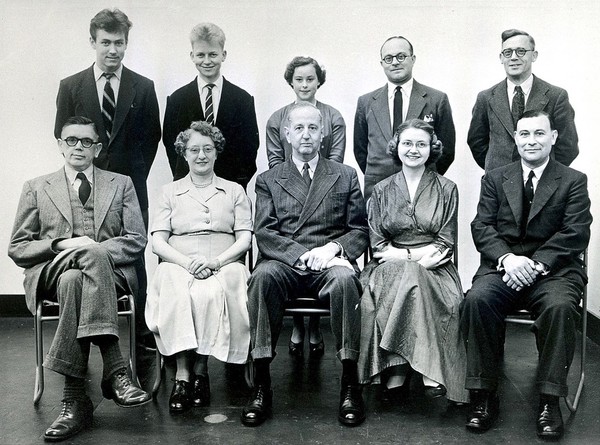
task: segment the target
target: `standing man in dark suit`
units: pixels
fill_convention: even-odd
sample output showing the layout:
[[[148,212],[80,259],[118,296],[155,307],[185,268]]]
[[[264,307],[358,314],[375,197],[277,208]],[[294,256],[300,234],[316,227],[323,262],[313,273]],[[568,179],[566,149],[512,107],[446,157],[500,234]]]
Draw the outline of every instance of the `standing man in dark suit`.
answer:
[[[564,428],[558,400],[568,394],[567,375],[574,353],[576,330],[577,309],[587,277],[578,257],[589,245],[591,218],[586,175],[558,163],[549,155],[559,135],[549,114],[543,111],[527,111],[517,123],[515,138],[520,160],[487,173],[483,178],[477,214],[471,226],[474,241],[481,256],[481,264],[461,308],[461,326],[467,350],[467,369],[466,388],[471,391],[472,410],[467,419],[466,427],[477,432],[490,429],[498,415],[499,401],[496,391],[503,345],[505,316],[515,308],[524,307],[536,317],[532,330],[536,334],[539,358],[536,382],[540,396],[537,434],[544,438],[560,437]]]
[[[61,81],[57,99],[57,112],[54,133],[56,138],[60,138],[63,125],[68,118],[76,115],[85,116],[93,121],[99,133],[99,140],[104,148],[93,162],[97,167],[131,177],[140,204],[144,225],[148,228],[148,195],[146,182],[156,153],[161,134],[158,104],[153,82],[123,66],[122,62],[128,45],[128,35],[132,24],[124,13],[117,9],[103,9],[90,21],[90,43],[96,54],[96,61],[91,67]],[[146,299],[146,286],[147,280],[143,255],[136,265],[140,290],[136,296],[136,326],[138,343],[143,346],[154,347],[154,338],[147,328],[143,316]],[[140,371],[144,371],[145,367],[141,366]],[[143,356],[139,354],[140,361]]]
[[[543,110],[551,116],[556,126],[558,138],[552,151],[552,157],[561,163],[568,166],[578,156],[578,137],[574,121],[574,111],[569,102],[567,92],[540,79],[532,74],[532,65],[539,53],[535,50],[535,40],[527,33],[513,28],[502,33],[502,49],[499,57],[508,78],[488,89],[479,93],[473,111],[467,141],[473,156],[478,165],[487,172],[520,159],[513,137],[517,121],[525,110]]]
[[[128,375],[119,347],[117,312],[117,294],[136,292],[137,284],[134,262],[143,252],[146,242],[146,231],[141,220],[140,207],[130,178],[93,167],[93,161],[103,149],[94,122],[84,117],[71,117],[65,122],[58,143],[66,164],[59,171],[27,181],[23,187],[9,247],[9,255],[17,265],[25,269],[24,283],[27,306],[34,314],[39,297],[53,299],[59,303],[59,320],[53,341],[43,366],[65,376],[62,409],[58,417],[46,431],[43,437],[49,441],[59,441],[73,436],[92,421],[93,404],[84,391],[91,342],[99,346],[104,364],[102,386],[103,395],[125,408],[149,402],[152,396],[138,388]]]
[[[211,23],[200,23],[193,28],[190,34],[192,49],[190,56],[200,75],[191,82],[175,91],[167,100],[163,129],[163,140],[174,180],[184,177],[189,171],[187,163],[176,153],[174,144],[178,134],[187,129],[192,121],[206,121],[218,127],[225,138],[225,147],[215,163],[215,175],[238,183],[245,188],[256,171],[256,158],[259,145],[258,129],[253,97],[244,90],[226,80],[221,74],[221,66],[227,55],[225,48],[225,35],[221,28]]]
[[[401,163],[396,158],[393,163],[385,151],[399,124],[408,119],[419,118],[432,125],[439,140],[443,145],[443,156],[432,166],[439,174],[444,174],[454,160],[455,144],[455,129],[450,105],[446,94],[442,92],[421,84],[413,79],[412,72],[416,59],[412,45],[405,37],[394,36],[387,39],[383,44],[380,51],[381,59],[380,63],[388,80],[386,85],[359,98],[354,123],[354,151],[356,160],[364,175],[365,200],[369,198],[374,185],[401,170]]]
[[[322,117],[319,110],[311,104],[303,102],[295,105],[288,115],[287,139],[292,147],[292,157],[258,176],[256,184],[256,207],[255,232],[260,254],[257,265],[249,281],[248,298],[251,332],[251,353],[256,370],[254,392],[242,413],[241,420],[244,425],[253,426],[261,424],[271,411],[272,401],[270,366],[282,326],[285,301],[302,292],[316,293],[318,298],[330,306],[332,330],[335,338],[337,355],[343,366],[342,385],[338,418],[341,423],[348,426],[358,425],[365,420],[365,411],[357,374],[360,337],[360,287],[355,260],[362,254],[368,244],[368,232],[365,207],[355,170],[350,167],[319,157],[322,136]]]

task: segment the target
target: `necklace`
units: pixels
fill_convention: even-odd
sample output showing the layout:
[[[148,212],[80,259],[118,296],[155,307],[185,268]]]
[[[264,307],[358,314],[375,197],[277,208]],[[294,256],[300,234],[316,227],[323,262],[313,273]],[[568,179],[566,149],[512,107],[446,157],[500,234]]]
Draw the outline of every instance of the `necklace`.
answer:
[[[213,178],[212,176],[210,182],[204,184],[199,184],[194,182],[192,178],[191,181],[196,188],[205,188],[211,185],[213,180]]]

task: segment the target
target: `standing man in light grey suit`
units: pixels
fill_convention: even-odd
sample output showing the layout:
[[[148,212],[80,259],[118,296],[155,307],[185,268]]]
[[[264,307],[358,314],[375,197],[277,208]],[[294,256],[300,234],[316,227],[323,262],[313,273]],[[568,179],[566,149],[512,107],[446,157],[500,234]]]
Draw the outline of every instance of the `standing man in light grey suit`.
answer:
[[[478,165],[487,172],[495,168],[509,164],[520,159],[513,135],[516,129],[516,123],[526,110],[539,110],[547,112],[551,117],[558,133],[558,138],[552,150],[552,158],[568,167],[578,154],[578,137],[574,121],[574,110],[570,104],[567,92],[540,79],[532,74],[532,66],[538,55],[533,37],[524,31],[510,29],[501,33],[502,45],[499,57],[507,75],[506,79],[490,88],[479,93],[473,111],[467,141],[473,156]]]
[[[66,164],[59,171],[27,181],[23,187],[9,247],[9,256],[19,266],[25,269],[24,283],[27,306],[34,313],[38,298],[53,299],[59,303],[59,321],[54,339],[43,365],[65,376],[62,409],[57,419],[45,432],[44,439],[51,441],[65,440],[92,422],[93,404],[84,391],[91,342],[99,346],[104,364],[102,384],[103,395],[125,408],[149,402],[151,396],[136,386],[128,376],[118,343],[117,295],[137,291],[137,281],[134,263],[142,253],[147,241],[140,209],[131,179],[125,176],[100,170],[91,164],[102,148],[94,123],[85,117],[72,117],[65,122],[58,143]]]
[[[423,120],[433,126],[438,139],[443,146],[443,155],[432,167],[440,174],[444,174],[454,160],[455,144],[455,131],[450,104],[446,94],[417,82],[412,76],[413,67],[416,60],[412,44],[403,36],[394,36],[387,39],[380,49],[381,65],[388,81],[386,85],[359,98],[354,123],[354,151],[356,160],[364,175],[365,200],[369,198],[374,185],[401,170],[401,162],[396,158],[392,163],[386,152],[388,144],[400,124],[406,120],[416,118]]]
[[[282,325],[285,301],[292,298],[299,292],[317,293],[319,299],[330,306],[332,330],[335,338],[337,355],[343,366],[342,383],[338,419],[345,426],[358,425],[365,420],[365,412],[357,372],[360,338],[360,288],[355,261],[368,246],[368,231],[364,201],[360,190],[356,171],[348,166],[322,158],[319,154],[322,138],[322,115],[314,105],[304,102],[295,105],[288,114],[287,140],[292,146],[292,157],[258,176],[256,183],[256,207],[255,232],[260,254],[257,265],[249,281],[248,299],[251,333],[251,352],[256,371],[254,392],[242,413],[242,424],[255,427],[265,421],[271,410],[272,402],[270,363],[275,355],[276,344]]]

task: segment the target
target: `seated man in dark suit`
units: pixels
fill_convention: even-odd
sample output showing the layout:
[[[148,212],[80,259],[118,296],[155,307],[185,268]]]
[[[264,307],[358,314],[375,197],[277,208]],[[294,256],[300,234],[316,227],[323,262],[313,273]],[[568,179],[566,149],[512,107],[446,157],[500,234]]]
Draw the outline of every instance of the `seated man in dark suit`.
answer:
[[[285,301],[304,291],[317,294],[319,299],[330,306],[332,329],[336,343],[337,356],[343,367],[341,396],[338,419],[342,424],[351,426],[360,424],[365,418],[364,406],[358,380],[356,363],[359,355],[360,333],[360,287],[355,260],[362,254],[368,244],[368,232],[365,207],[355,170],[347,166],[322,158],[318,155],[322,137],[322,119],[319,110],[310,103],[299,103],[288,114],[287,140],[292,145],[292,157],[285,162],[258,176],[256,186],[256,206],[255,233],[260,253],[257,265],[249,281],[248,299],[251,333],[251,353],[255,366],[255,386],[253,395],[243,410],[241,418],[244,425],[253,426],[261,424],[270,412],[272,405],[270,366],[282,325]]]
[[[103,360],[102,392],[105,398],[114,399],[118,406],[128,407],[140,405],[150,400],[151,396],[136,386],[128,375],[118,342],[117,295],[137,291],[137,282],[134,263],[142,253],[146,243],[145,229],[133,184],[129,177],[95,168],[92,163],[102,148],[94,122],[84,117],[72,117],[65,122],[58,143],[66,164],[59,171],[27,181],[23,187],[9,247],[9,256],[19,266],[25,268],[24,286],[28,308],[34,313],[38,298],[53,299],[59,303],[59,321],[54,339],[43,365],[65,376],[62,412],[44,434],[45,440],[56,441],[68,439],[92,421],[93,406],[84,389],[91,342],[99,346]]]
[[[567,395],[567,375],[575,350],[577,308],[587,279],[578,256],[588,247],[592,219],[585,175],[549,158],[558,134],[550,117],[545,111],[526,111],[518,122],[514,136],[521,160],[491,171],[483,177],[477,214],[471,225],[473,238],[481,257],[481,264],[461,308],[461,326],[467,350],[467,367],[466,388],[471,391],[472,410],[467,419],[467,428],[476,431],[484,431],[490,428],[498,416],[499,400],[496,392],[503,345],[505,316],[516,308],[524,307],[536,317],[532,330],[536,334],[539,358],[536,382],[540,397],[537,432],[540,437],[560,437],[564,429],[558,399]]]

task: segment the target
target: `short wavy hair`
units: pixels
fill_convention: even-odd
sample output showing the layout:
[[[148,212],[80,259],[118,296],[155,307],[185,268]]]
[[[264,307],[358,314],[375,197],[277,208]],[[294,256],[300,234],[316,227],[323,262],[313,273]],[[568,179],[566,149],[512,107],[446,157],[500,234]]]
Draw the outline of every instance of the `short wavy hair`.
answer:
[[[117,8],[112,9],[114,10],[104,9],[95,15],[91,20],[89,29],[90,35],[94,41],[96,41],[97,31],[100,29],[108,33],[117,33],[122,32],[124,35],[126,43],[128,40],[129,31],[132,26],[132,22],[129,20],[127,15]]]
[[[400,141],[400,137],[403,132],[408,129],[411,128],[422,130],[430,135],[430,153],[425,165],[427,166],[434,163],[440,159],[443,151],[441,144],[438,144],[438,140],[433,127],[428,123],[420,119],[411,119],[406,121],[405,121],[399,125],[393,137],[389,142],[387,148],[387,153],[395,159],[398,159],[398,146]]]
[[[179,133],[174,144],[176,153],[185,158],[185,153],[188,141],[189,141],[193,133],[196,132],[211,139],[214,143],[217,154],[221,153],[224,149],[225,145],[225,138],[219,129],[215,126],[213,126],[207,122],[203,121],[194,121],[187,130],[185,130]]]
[[[289,62],[284,73],[284,77],[288,84],[292,86],[293,77],[296,68],[308,65],[312,65],[315,69],[317,77],[319,84],[318,88],[324,84],[326,80],[326,70],[320,66],[314,58],[306,56],[298,56],[293,58],[291,62]]]

